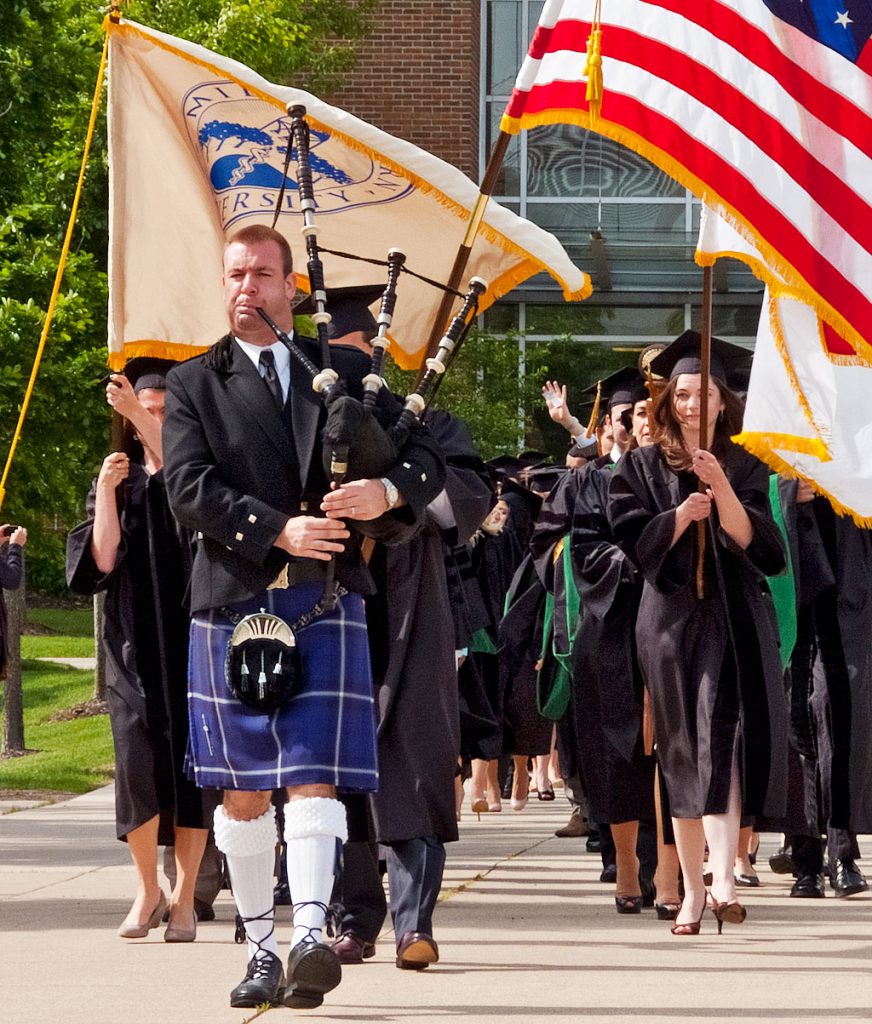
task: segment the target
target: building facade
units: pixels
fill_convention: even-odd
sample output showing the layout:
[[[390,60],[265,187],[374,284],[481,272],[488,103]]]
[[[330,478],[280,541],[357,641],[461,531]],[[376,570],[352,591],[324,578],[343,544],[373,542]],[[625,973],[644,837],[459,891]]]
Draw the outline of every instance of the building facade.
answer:
[[[557,235],[576,264],[591,274],[595,294],[584,303],[565,303],[555,285],[544,275],[527,282],[484,314],[485,328],[497,332],[518,329],[530,343],[571,335],[575,340],[623,348],[673,338],[688,326],[699,326],[702,272],[693,260],[699,221],[699,203],[677,183],[628,148],[572,125],[553,125],[522,133],[511,141],[494,195],[502,204]],[[541,0],[462,0],[452,3],[417,0],[381,0],[373,33],[360,48],[358,66],[332,99],[355,114],[442,157],[479,181],[518,71],[543,6]],[[713,333],[743,343],[755,337],[763,287],[741,263],[721,259],[714,269]]]

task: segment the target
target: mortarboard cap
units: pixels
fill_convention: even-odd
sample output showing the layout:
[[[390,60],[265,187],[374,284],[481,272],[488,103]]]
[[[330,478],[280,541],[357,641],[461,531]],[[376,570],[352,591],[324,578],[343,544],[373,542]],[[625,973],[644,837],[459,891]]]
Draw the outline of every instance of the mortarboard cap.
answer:
[[[486,463],[488,469],[494,479],[520,479],[524,474],[546,462],[548,457],[545,453],[534,451],[526,451],[516,456],[508,455],[497,456]]]
[[[647,396],[644,379],[636,367],[623,367],[614,373],[585,389],[582,394],[589,395],[594,399],[599,388],[601,394],[601,398],[606,402],[607,408],[620,404],[632,404]]]
[[[328,337],[332,340],[341,338],[352,332],[363,331],[375,336],[378,329],[377,322],[369,306],[380,300],[385,288],[383,284],[344,287],[326,290],[326,307],[332,318],[328,326]],[[294,309],[295,314],[311,314],[316,310],[311,296],[306,296]]]
[[[701,353],[702,339],[698,331],[687,330],[668,346],[649,363],[651,372],[668,379],[672,379],[682,373],[697,374],[701,372]],[[731,387],[743,378],[743,371],[747,371],[752,359],[752,351],[714,337],[711,340],[711,354],[710,373]]]
[[[510,525],[517,525],[511,522],[511,513],[517,505],[521,505],[527,512],[531,520],[535,520],[541,510],[542,498],[528,488],[508,477],[504,477],[500,482],[499,491],[499,498],[506,501],[510,509]]]
[[[549,493],[558,482],[569,470],[564,465],[552,465],[534,467],[524,474],[523,481],[532,491],[539,493]]]
[[[144,389],[166,390],[166,375],[171,368],[176,365],[176,361],[157,357],[143,356],[129,359],[121,372],[126,377],[137,394]],[[101,379],[98,384],[105,387],[111,379],[111,375]]]

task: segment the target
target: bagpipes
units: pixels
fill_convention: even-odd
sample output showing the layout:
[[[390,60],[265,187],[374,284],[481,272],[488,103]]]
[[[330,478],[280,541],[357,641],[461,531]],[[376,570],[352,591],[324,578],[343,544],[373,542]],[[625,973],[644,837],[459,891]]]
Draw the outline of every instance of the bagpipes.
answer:
[[[292,121],[285,165],[285,179],[293,145],[297,153],[299,194],[307,256],[307,265],[322,364],[320,370],[299,346],[260,308],[256,310],[311,378],[313,389],[320,394],[327,410],[327,420],[322,433],[325,469],[337,487],[345,480],[379,478],[397,461],[398,453],[437,392],[441,379],[469,332],[477,314],[479,297],[487,290],[487,284],[479,278],[472,278],[466,296],[439,344],[436,354],[425,362],[426,369],[406,401],[398,419],[386,429],[374,414],[383,382],[384,357],[390,343],[387,337],[396,303],[398,282],[406,257],[399,249],[390,249],[387,260],[387,285],[382,295],[369,372],[363,379],[364,396],[362,402],[348,395],[345,386],[331,365],[328,329],[331,317],[327,309],[327,296],[314,216],[316,208],[309,154],[309,127],[305,120],[306,108],[296,104],[287,109]],[[365,523],[356,526],[366,532]]]

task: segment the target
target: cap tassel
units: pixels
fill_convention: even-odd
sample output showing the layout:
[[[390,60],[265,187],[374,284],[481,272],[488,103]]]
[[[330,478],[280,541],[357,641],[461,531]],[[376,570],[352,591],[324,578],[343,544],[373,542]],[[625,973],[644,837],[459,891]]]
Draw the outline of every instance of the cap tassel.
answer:
[[[598,379],[597,386],[597,390],[589,422],[584,436],[589,439],[594,435],[600,412],[602,387],[602,381]]]

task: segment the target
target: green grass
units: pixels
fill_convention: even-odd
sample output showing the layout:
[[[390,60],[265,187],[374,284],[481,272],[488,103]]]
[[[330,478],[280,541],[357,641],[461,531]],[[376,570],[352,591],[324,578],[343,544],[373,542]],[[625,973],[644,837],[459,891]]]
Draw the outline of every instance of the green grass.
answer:
[[[94,644],[92,638],[73,636],[26,636],[21,637],[21,654],[24,659],[44,658],[94,657]]]
[[[39,751],[25,756],[0,760],[0,790],[47,790],[82,793],[98,787],[110,780],[115,763],[108,716],[103,715],[57,722],[48,721],[56,711],[87,701],[93,696],[94,672],[76,670],[29,660],[22,663],[25,734],[26,748]]]
[[[76,637],[87,638],[93,638],[93,612],[91,607],[70,609],[54,608],[27,608],[27,622],[40,625],[48,629],[53,633]]]

